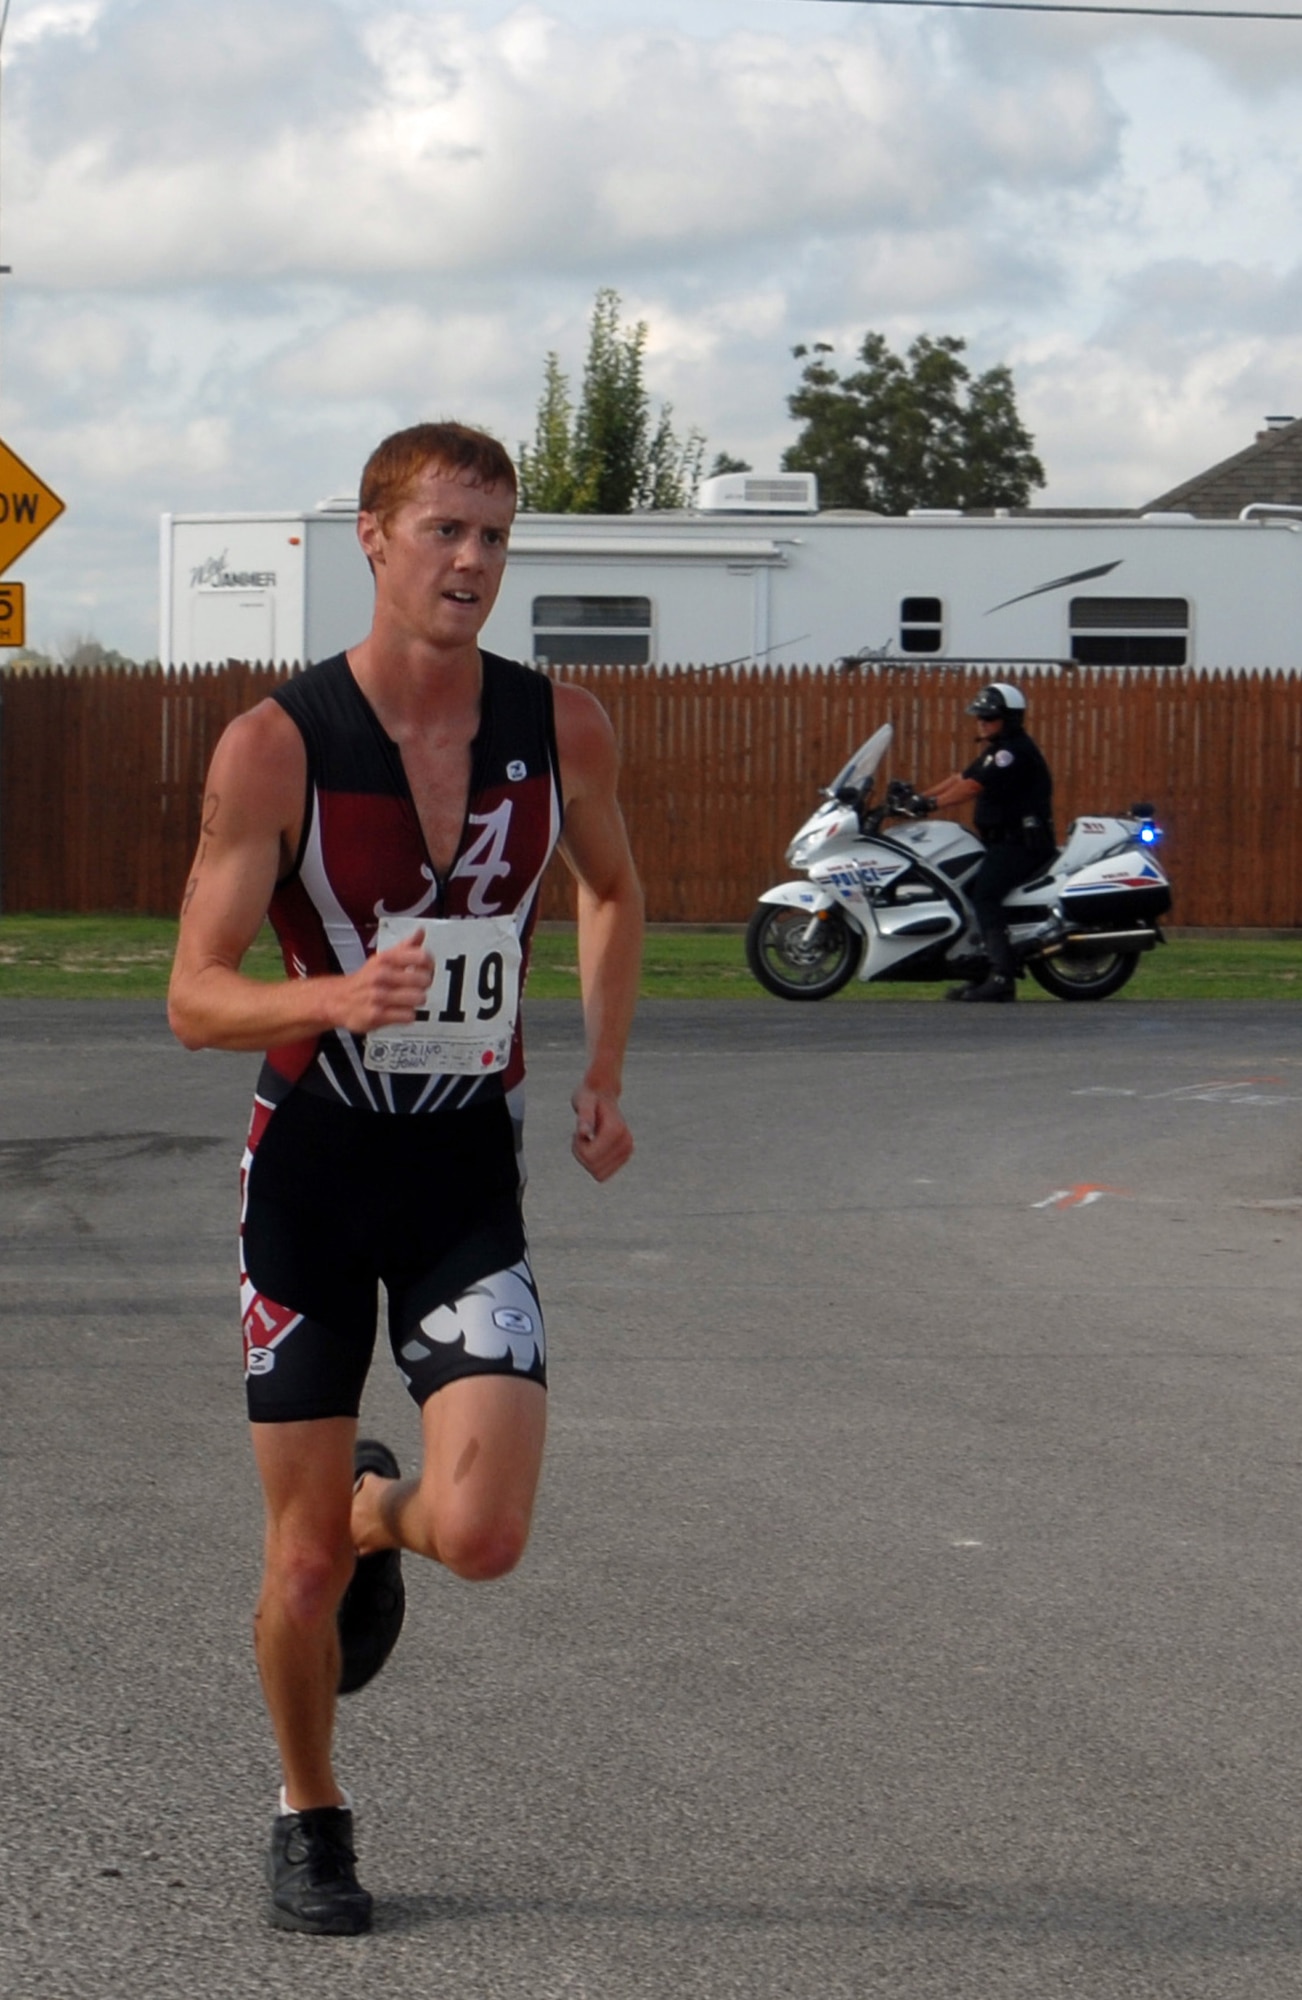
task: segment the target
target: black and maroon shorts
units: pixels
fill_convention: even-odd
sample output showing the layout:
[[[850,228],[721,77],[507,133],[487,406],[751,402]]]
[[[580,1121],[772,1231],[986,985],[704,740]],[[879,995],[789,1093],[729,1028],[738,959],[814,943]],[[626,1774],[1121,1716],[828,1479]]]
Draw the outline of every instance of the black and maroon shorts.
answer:
[[[376,1114],[295,1089],[275,1108],[258,1099],[242,1173],[242,1307],[249,1416],[253,1422],[282,1422],[357,1415],[377,1333],[379,1286],[387,1295],[389,1337],[396,1362],[417,1404],[460,1376],[498,1374],[546,1383],[543,1319],[527,1258],[515,1130],[504,1098],[452,1111],[405,1116]]]

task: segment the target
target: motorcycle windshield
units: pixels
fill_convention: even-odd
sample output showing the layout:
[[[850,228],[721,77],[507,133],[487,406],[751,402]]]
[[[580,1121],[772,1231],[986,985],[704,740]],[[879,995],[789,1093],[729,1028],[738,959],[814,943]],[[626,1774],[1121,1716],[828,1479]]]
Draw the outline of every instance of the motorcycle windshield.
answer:
[[[858,748],[828,788],[829,793],[833,795],[843,788],[856,790],[868,786],[893,739],[893,726],[887,722]]]

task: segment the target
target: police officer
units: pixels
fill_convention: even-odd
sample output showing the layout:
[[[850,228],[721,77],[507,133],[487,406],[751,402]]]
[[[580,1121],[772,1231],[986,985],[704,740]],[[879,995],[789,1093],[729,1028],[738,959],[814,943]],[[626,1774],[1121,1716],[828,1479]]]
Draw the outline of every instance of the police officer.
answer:
[[[1002,904],[1006,893],[1045,868],[1056,849],[1052,818],[1052,777],[1043,754],[1025,730],[1026,700],[1019,687],[999,682],[982,689],[966,711],[977,719],[981,753],[961,772],[947,777],[926,796],[929,809],[946,808],[976,798],[975,828],[987,851],[966,891],[975,911],[989,966],[985,978],[953,990],[947,997],[966,1002],[1012,1002],[1016,996],[1016,966]]]

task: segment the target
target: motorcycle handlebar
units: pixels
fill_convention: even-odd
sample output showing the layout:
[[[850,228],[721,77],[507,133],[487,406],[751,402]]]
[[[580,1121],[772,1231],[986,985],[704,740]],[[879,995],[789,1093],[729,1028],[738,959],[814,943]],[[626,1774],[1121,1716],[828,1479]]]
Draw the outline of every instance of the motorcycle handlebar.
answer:
[[[918,794],[914,786],[906,781],[894,779],[888,784],[885,797],[885,806],[889,811],[911,817],[925,816],[936,810],[934,802]]]

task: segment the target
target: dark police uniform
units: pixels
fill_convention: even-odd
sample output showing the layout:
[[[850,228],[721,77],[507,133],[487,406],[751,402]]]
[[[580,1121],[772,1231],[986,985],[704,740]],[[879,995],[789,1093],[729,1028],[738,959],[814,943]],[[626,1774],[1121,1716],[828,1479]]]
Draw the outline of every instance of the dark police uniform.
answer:
[[[1006,727],[983,744],[980,754],[961,774],[981,787],[975,806],[975,828],[987,851],[967,890],[975,911],[994,976],[1012,979],[1015,967],[1002,907],[1003,898],[1011,889],[1042,870],[1056,850],[1052,816],[1052,777],[1042,752],[1023,729]]]

